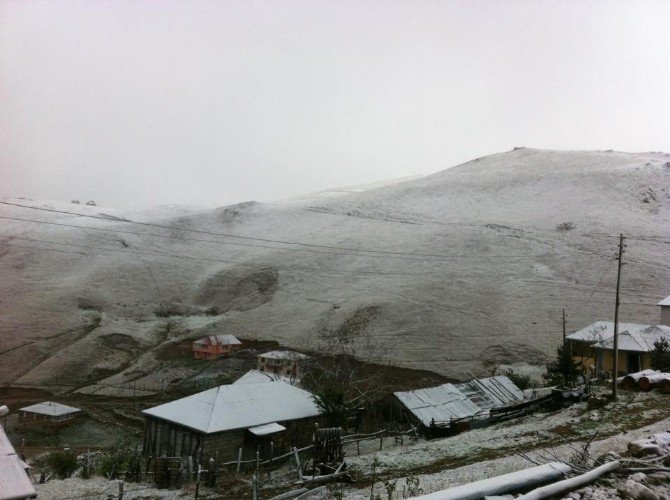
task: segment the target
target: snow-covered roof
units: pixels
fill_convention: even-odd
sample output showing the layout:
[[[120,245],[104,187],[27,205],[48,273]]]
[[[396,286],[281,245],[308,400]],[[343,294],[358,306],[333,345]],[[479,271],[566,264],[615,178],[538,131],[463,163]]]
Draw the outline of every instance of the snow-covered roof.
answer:
[[[657,304],[657,305],[662,306],[670,306],[670,296],[668,296]]]
[[[285,427],[275,422],[270,423],[262,425],[249,428],[250,432],[258,436],[262,436],[286,430]]]
[[[194,342],[194,343],[198,344],[211,345],[240,345],[243,343],[234,336],[229,334],[223,334],[217,335],[204,337]]]
[[[507,376],[499,376],[490,378],[476,379],[458,384],[447,383],[436,387],[394,393],[401,403],[417,417],[424,425],[429,426],[432,420],[440,422],[486,414],[492,408],[517,403],[523,400],[523,393]]]
[[[619,334],[618,349],[626,351],[651,352],[654,348],[654,343],[661,338],[665,338],[670,340],[670,326],[662,325],[651,325],[628,323],[619,323]],[[595,347],[606,349],[613,349],[614,326],[614,322],[598,321],[587,327],[567,336],[568,339],[576,340],[590,343]]]
[[[80,412],[81,409],[74,407],[55,402],[50,402],[48,401],[21,408],[20,411],[24,411],[39,414],[51,416],[60,416],[73,413]]]
[[[277,374],[258,371],[252,369],[247,372],[241,377],[232,384],[248,384],[265,383],[280,380],[287,383],[292,384],[292,381],[288,378]]]
[[[309,356],[294,351],[284,350],[274,350],[259,355],[258,357],[262,358],[279,359],[296,360],[300,360],[307,359]]]
[[[0,499],[13,499],[35,497],[36,492],[32,484],[25,471],[25,464],[20,460],[5,433],[4,429],[0,425]]]
[[[142,411],[145,414],[182,425],[207,434],[236,429],[247,428],[274,422],[280,422],[317,416],[320,412],[310,393],[281,381],[263,383],[224,385],[149,409]]]

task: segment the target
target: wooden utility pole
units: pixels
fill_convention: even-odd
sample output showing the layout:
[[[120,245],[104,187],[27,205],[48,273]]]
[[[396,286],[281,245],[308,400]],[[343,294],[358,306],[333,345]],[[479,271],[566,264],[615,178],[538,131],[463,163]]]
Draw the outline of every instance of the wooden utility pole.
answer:
[[[624,238],[623,234],[620,234],[619,247],[619,251],[617,256],[618,262],[618,266],[616,288],[615,311],[613,339],[613,366],[612,389],[612,394],[614,399],[617,400],[617,388],[618,366],[618,319],[620,300],[620,283],[621,277],[622,259],[624,251]]]
[[[565,308],[563,308],[562,313],[562,325],[563,339],[563,343],[565,346],[566,338],[566,323]]]

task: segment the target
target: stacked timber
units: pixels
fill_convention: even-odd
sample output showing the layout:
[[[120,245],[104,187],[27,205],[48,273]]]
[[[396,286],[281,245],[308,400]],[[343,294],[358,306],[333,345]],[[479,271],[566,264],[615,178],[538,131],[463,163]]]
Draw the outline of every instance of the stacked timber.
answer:
[[[658,387],[661,392],[665,393],[670,394],[670,379],[664,379],[659,382]]]
[[[645,370],[627,375],[619,379],[618,380],[619,384],[622,389],[626,389],[631,390],[637,389],[639,379],[643,377],[657,374],[661,373],[659,371],[650,369],[645,369]]]
[[[640,377],[638,381],[638,388],[641,390],[646,392],[651,390],[654,388],[659,386],[660,382],[666,380],[670,381],[670,373],[658,373],[656,374]]]

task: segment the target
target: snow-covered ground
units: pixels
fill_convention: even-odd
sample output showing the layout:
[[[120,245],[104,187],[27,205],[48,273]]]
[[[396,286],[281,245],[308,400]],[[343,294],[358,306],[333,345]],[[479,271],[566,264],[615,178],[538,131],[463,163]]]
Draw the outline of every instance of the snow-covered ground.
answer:
[[[376,344],[387,346],[388,361],[403,366],[426,369],[462,379],[468,369],[487,375],[497,363],[544,362],[560,342],[561,308],[566,308],[570,331],[611,316],[614,273],[612,263],[619,232],[628,236],[621,316],[623,321],[659,322],[655,303],[670,292],[670,264],[667,258],[670,229],[670,155],[660,153],[570,152],[521,149],[482,158],[429,176],[372,189],[358,189],[295,203],[248,203],[208,210],[168,207],[137,213],[61,202],[13,199],[17,204],[101,216],[102,220],[0,205],[0,343],[0,383],[15,382],[45,387],[55,382],[80,387],[102,381],[124,368],[130,373],[144,361],[143,355],[170,341],[223,332],[246,338],[270,339],[295,348],[310,344],[321,326],[335,328],[368,306],[377,308],[367,327]],[[155,223],[179,229],[131,225],[119,218]],[[574,230],[557,230],[563,222],[572,222]],[[392,253],[356,252],[360,248]],[[317,246],[292,245],[278,240]]]

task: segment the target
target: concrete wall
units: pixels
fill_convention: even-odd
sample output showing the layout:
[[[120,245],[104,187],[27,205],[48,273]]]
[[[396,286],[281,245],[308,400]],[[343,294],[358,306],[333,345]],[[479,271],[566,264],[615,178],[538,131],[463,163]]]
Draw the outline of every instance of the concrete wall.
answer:
[[[663,325],[670,326],[670,306],[661,306],[661,325]]]

